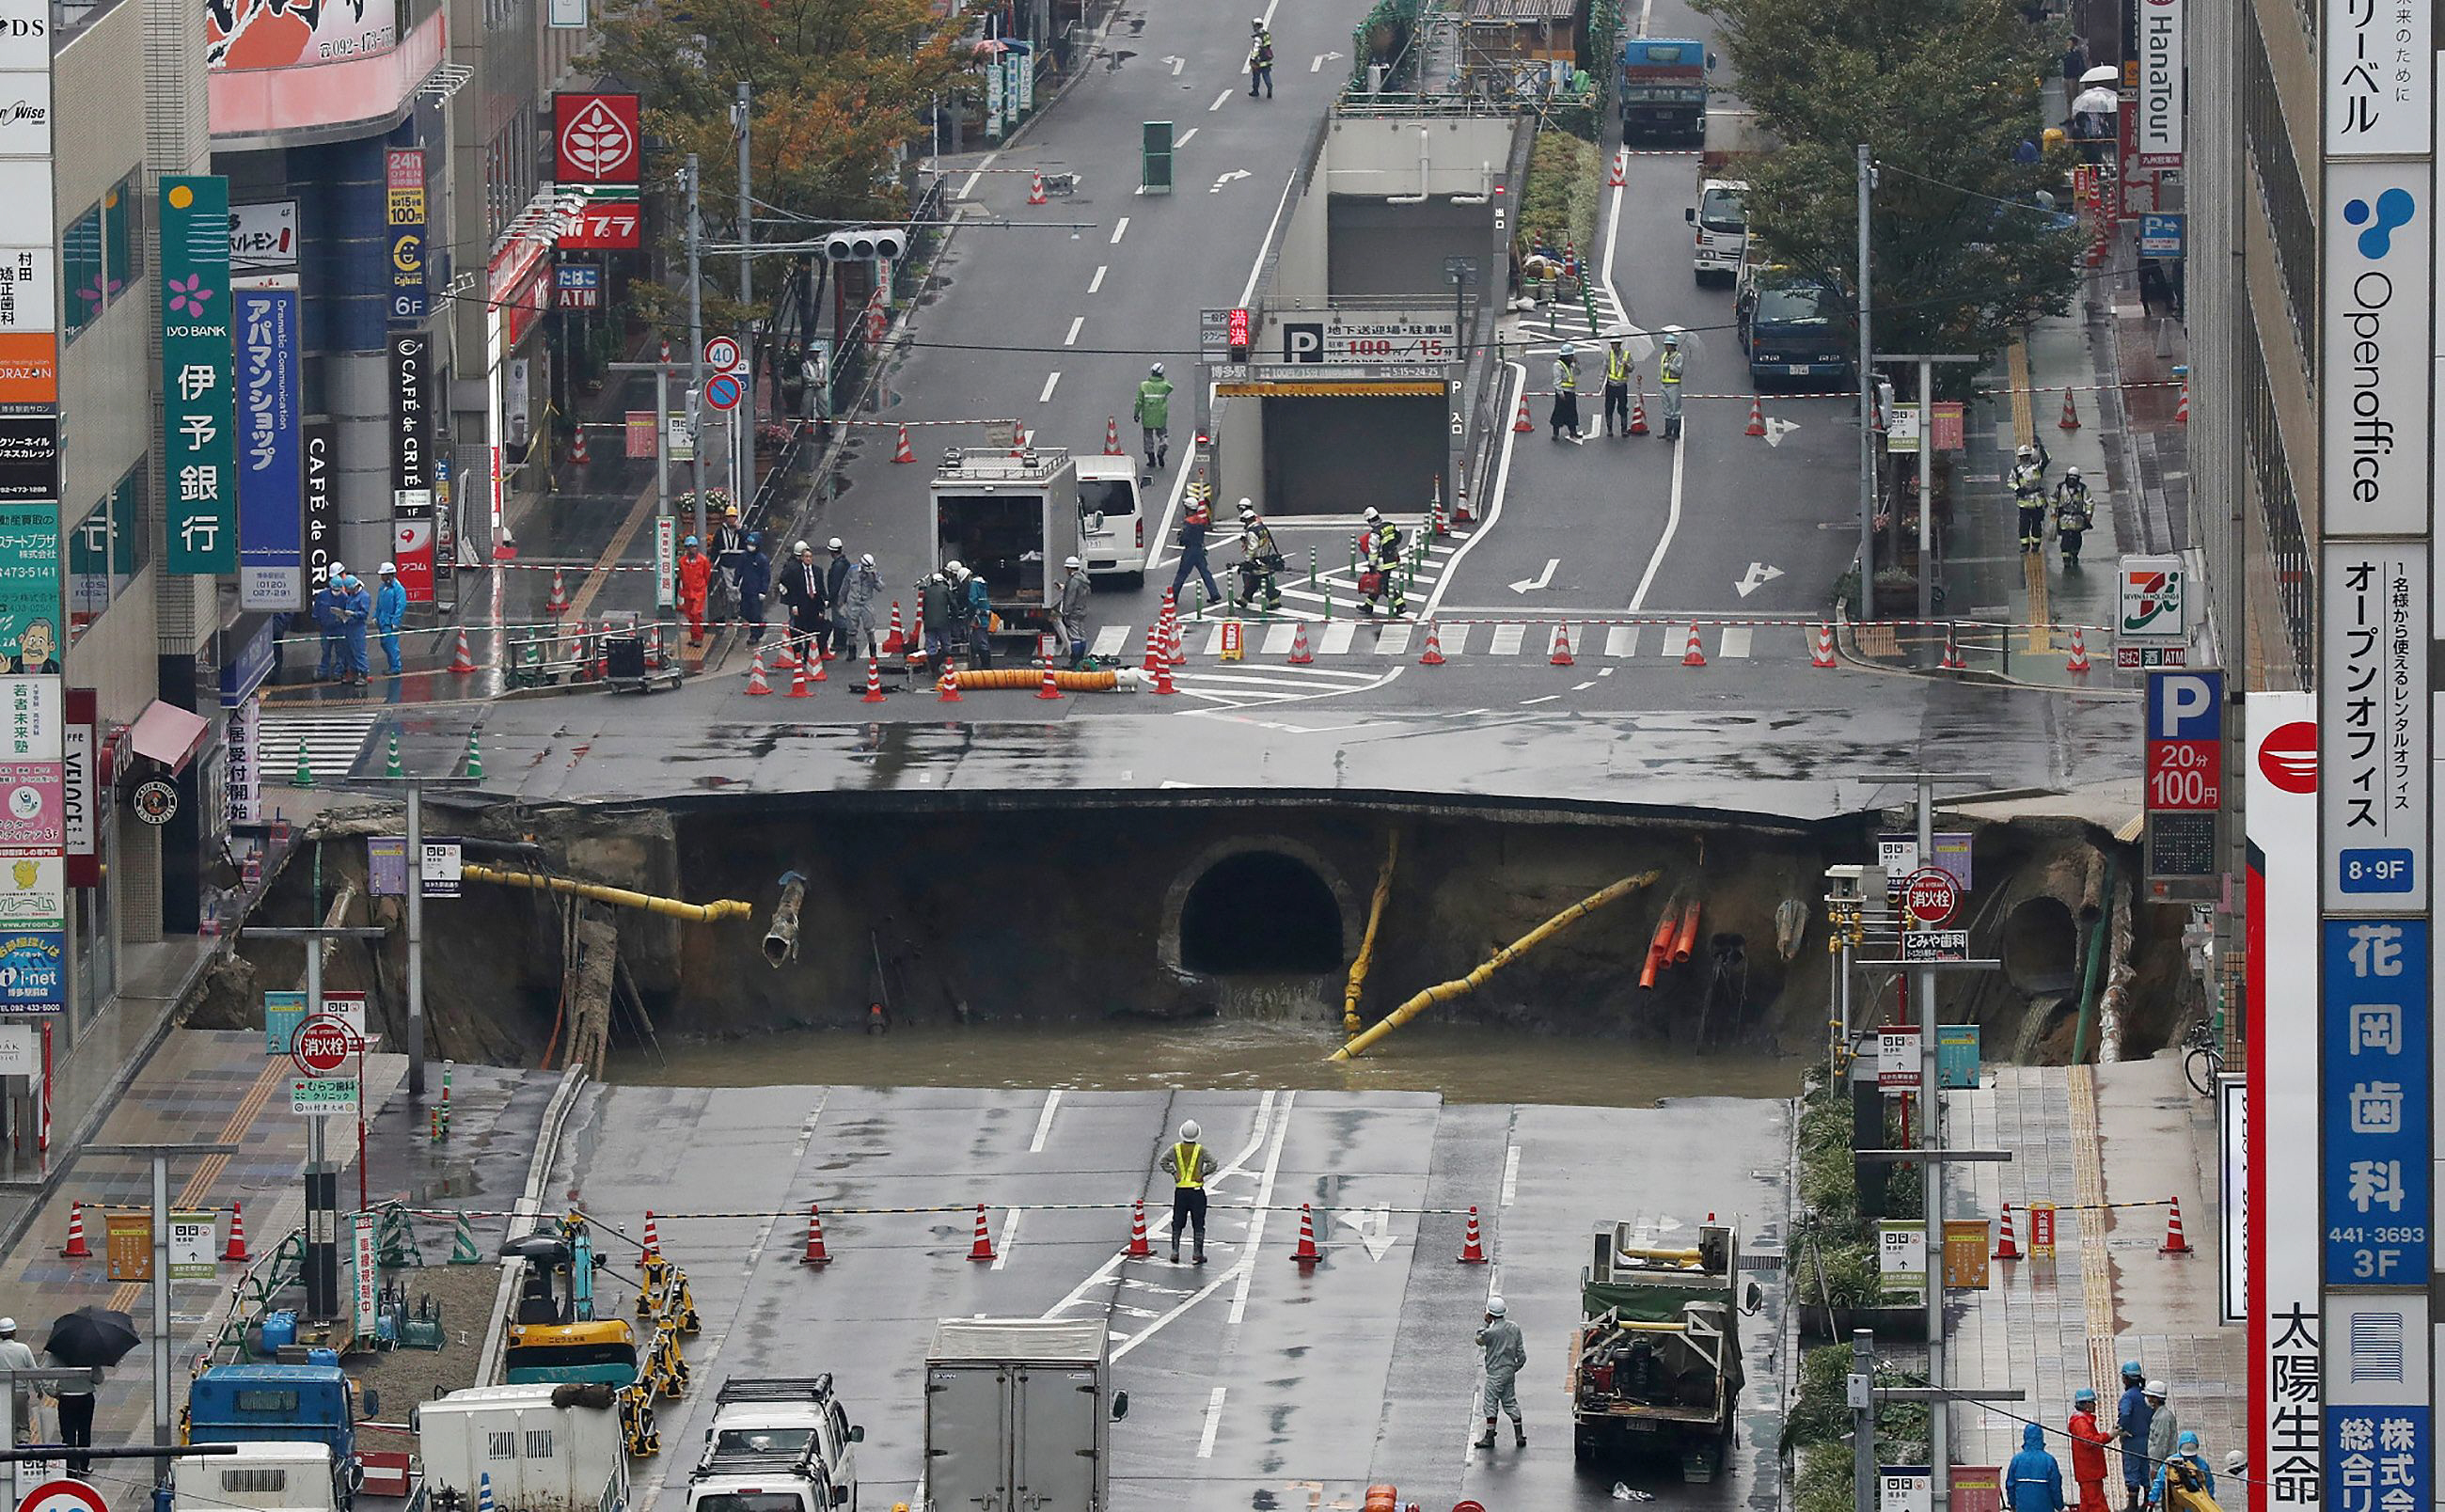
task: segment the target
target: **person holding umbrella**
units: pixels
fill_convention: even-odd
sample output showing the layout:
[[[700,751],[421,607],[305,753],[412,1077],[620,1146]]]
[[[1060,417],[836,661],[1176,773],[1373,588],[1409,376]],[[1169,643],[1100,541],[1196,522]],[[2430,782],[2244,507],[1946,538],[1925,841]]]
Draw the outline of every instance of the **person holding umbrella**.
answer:
[[[56,1318],[45,1349],[61,1367],[102,1370],[116,1365],[140,1342],[127,1313],[88,1306]],[[90,1386],[81,1391],[63,1390],[58,1395],[61,1442],[72,1450],[90,1447],[95,1409],[95,1391]],[[67,1474],[82,1479],[90,1474],[91,1457],[69,1453],[66,1464]]]

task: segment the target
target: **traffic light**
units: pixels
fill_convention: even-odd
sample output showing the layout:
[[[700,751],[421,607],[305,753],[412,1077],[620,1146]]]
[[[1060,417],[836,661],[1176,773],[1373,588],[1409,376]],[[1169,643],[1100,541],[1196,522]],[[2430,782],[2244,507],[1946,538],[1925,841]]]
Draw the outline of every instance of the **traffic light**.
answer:
[[[907,236],[900,228],[875,227],[832,233],[826,236],[824,244],[825,256],[831,261],[861,261],[878,258],[896,261],[905,253]]]

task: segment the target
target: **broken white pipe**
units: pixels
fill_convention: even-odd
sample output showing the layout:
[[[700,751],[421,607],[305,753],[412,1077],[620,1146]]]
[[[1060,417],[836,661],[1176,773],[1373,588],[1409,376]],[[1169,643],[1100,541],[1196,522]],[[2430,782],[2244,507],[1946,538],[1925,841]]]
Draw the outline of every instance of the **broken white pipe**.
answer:
[[[1386,202],[1391,204],[1415,204],[1424,202],[1428,196],[1430,167],[1430,134],[1428,128],[1419,129],[1420,143],[1419,156],[1419,186],[1415,195],[1388,196]]]

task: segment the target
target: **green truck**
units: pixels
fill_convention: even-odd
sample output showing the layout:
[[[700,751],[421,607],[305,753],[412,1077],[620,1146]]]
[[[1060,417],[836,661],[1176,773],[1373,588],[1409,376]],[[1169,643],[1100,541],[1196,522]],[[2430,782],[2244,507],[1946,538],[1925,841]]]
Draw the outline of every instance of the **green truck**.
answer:
[[[1738,1229],[1710,1216],[1692,1235],[1686,1224],[1665,1231],[1627,1222],[1603,1224],[1594,1231],[1592,1261],[1581,1273],[1583,1320],[1574,1335],[1569,1368],[1576,1456],[1582,1465],[1619,1454],[1672,1454],[1689,1483],[1710,1482],[1725,1464],[1743,1372],[1738,1323],[1745,1308],[1754,1313],[1761,1297],[1754,1282],[1740,1295]]]

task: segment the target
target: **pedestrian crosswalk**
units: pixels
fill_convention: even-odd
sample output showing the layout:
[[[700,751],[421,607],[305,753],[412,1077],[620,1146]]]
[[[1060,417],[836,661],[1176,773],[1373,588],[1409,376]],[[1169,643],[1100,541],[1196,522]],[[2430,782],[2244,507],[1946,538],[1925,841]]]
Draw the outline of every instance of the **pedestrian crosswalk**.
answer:
[[[1355,530],[1335,529],[1323,535],[1299,526],[1276,526],[1291,566],[1277,579],[1284,614],[1297,617],[1338,619],[1345,616],[1360,626],[1365,625],[1368,601],[1358,590],[1354,547]],[[1406,578],[1405,593],[1409,608],[1421,607],[1471,532],[1452,531],[1429,543]],[[1223,607],[1205,603],[1197,585],[1192,581],[1179,606],[1182,616],[1193,625],[1202,610],[1208,624],[1220,616]],[[1378,599],[1375,611],[1381,616],[1389,607],[1389,594]],[[1417,528],[1403,515],[1404,530]]]
[[[261,769],[267,781],[288,786],[296,773],[301,743],[315,779],[320,782],[345,777],[354,769],[369,737],[386,716],[378,708],[281,710],[267,707],[259,716],[258,752]]]
[[[1316,660],[1418,659],[1431,627],[1440,653],[1447,661],[1553,660],[1558,628],[1573,661],[1685,660],[1694,644],[1692,621],[1619,622],[1559,620],[1307,621],[1308,656]],[[1707,661],[1808,660],[1815,651],[1817,625],[1794,621],[1695,621],[1694,646]],[[1222,661],[1227,638],[1223,620],[1184,621],[1181,646],[1191,667],[1287,664],[1297,642],[1298,620],[1283,619],[1240,621],[1241,659],[1236,663]]]
[[[1370,669],[1342,669],[1262,662],[1231,663],[1174,672],[1173,682],[1177,693],[1217,707],[1247,707],[1357,691],[1382,681],[1391,669],[1380,666]]]

